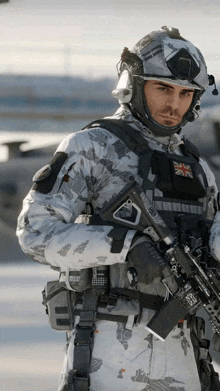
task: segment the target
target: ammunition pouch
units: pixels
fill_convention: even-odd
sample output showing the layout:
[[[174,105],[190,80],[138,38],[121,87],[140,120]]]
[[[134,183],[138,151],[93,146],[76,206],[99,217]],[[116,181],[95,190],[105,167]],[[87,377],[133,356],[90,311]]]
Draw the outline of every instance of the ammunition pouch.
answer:
[[[75,292],[71,290],[68,290],[61,285],[58,280],[54,281],[51,281],[47,283],[42,293],[43,298],[43,302],[42,304],[46,306],[46,314],[48,315],[51,328],[60,331],[70,331],[73,327],[74,318],[73,315],[73,306],[75,302]]]

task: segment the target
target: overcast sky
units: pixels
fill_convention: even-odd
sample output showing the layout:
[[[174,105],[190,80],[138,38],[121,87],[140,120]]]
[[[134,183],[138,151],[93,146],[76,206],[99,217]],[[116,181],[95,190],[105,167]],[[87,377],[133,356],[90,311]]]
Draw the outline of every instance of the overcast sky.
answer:
[[[179,28],[181,35],[199,47],[206,59],[209,73],[214,74],[220,81],[220,0],[163,0],[96,0],[92,6],[90,0],[53,0],[12,0],[5,4],[0,4],[0,47],[1,53],[0,72],[27,73],[74,74],[90,77],[109,76],[117,75],[115,68],[125,45],[131,49],[138,40],[151,31],[167,25]]]

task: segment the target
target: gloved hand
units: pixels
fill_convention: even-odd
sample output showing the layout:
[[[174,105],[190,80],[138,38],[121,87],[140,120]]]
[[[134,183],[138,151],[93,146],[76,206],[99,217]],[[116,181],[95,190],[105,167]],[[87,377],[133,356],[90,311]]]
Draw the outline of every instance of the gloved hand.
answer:
[[[132,243],[131,247],[127,255],[127,260],[130,264],[132,266],[136,269],[138,280],[139,282],[147,284],[151,283],[154,279],[158,277],[162,277],[162,271],[166,266],[165,262],[162,257],[156,249],[155,246],[149,238],[143,235],[144,236],[135,236]]]

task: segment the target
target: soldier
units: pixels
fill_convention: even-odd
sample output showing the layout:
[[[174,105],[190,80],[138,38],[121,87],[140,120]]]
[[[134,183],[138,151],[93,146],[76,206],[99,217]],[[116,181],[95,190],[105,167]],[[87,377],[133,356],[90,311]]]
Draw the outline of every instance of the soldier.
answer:
[[[198,49],[182,37],[177,29],[164,26],[161,30],[152,32],[139,41],[131,51],[127,47],[123,51],[118,71],[119,82],[112,95],[119,100],[120,107],[114,115],[89,125],[84,129],[68,136],[59,146],[50,163],[35,175],[33,187],[25,199],[18,221],[17,235],[23,251],[31,255],[35,261],[48,264],[60,272],[60,283],[75,292],[74,318],[68,334],[68,344],[58,391],[80,390],[101,391],[133,391],[162,390],[183,391],[220,390],[218,377],[213,368],[208,350],[208,341],[204,339],[204,321],[200,317],[188,316],[177,323],[164,342],[145,329],[146,325],[168,296],[167,288],[162,281],[164,247],[160,243],[155,245],[151,237],[101,219],[100,212],[129,182],[134,180],[140,185],[175,237],[192,245],[200,240],[207,222],[215,220],[210,241],[212,252],[216,259],[220,259],[218,247],[219,217],[215,179],[206,162],[200,157],[196,147],[182,136],[182,127],[199,116],[200,98],[209,85],[215,84],[214,77],[208,75],[204,58]],[[216,87],[212,93],[217,94]]]

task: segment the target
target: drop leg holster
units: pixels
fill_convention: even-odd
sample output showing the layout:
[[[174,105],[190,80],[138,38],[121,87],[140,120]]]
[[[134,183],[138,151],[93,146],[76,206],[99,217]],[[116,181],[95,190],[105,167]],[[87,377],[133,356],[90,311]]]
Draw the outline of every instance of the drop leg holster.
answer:
[[[83,304],[78,325],[76,327],[76,333],[75,337],[74,344],[73,370],[69,372],[68,381],[68,388],[64,391],[89,391],[90,381],[89,373],[94,340],[95,323],[97,304],[99,293],[95,287],[93,287],[85,291],[84,295]]]

